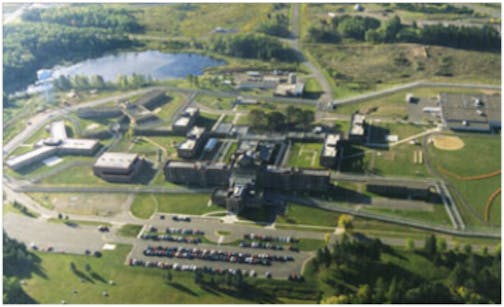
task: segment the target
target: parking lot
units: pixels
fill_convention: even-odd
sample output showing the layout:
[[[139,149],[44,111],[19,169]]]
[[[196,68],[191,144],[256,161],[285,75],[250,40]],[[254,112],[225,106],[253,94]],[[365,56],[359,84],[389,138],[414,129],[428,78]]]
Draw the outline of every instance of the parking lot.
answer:
[[[176,222],[172,220],[173,214],[155,214],[146,224],[156,227],[163,232],[167,227],[186,228],[197,229],[205,232],[205,237],[209,240],[215,242],[228,243],[242,239],[245,234],[252,233],[260,233],[264,235],[291,237],[300,238],[317,239],[324,240],[324,232],[290,230],[284,229],[275,229],[265,228],[264,226],[253,224],[227,224],[222,222],[219,218],[213,217],[191,217],[191,222]],[[219,235],[217,231],[225,232],[228,234],[224,236]],[[164,219],[160,218],[164,215]]]
[[[195,265],[200,268],[206,266],[214,268],[227,269],[238,269],[257,272],[258,277],[264,277],[266,272],[270,272],[273,278],[283,279],[293,272],[300,274],[303,262],[311,255],[307,252],[280,251],[266,250],[262,250],[246,248],[241,248],[237,246],[220,246],[209,244],[199,244],[195,246],[194,244],[174,243],[143,241],[139,240],[135,245],[127,260],[132,259],[139,259],[145,262],[163,262],[172,265],[176,264],[183,265]],[[153,247],[160,246],[164,248],[171,247],[179,247],[191,250],[195,248],[199,250],[203,250],[227,253],[258,254],[265,254],[279,256],[292,256],[293,261],[287,261],[283,262],[277,261],[272,261],[270,265],[238,263],[197,259],[174,258],[158,256],[146,256],[143,252],[148,246]]]

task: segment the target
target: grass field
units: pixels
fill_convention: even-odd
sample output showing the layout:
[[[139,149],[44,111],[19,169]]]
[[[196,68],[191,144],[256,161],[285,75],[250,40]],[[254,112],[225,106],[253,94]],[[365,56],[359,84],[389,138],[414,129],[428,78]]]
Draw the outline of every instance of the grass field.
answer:
[[[34,275],[26,280],[23,288],[36,302],[44,304],[59,304],[63,300],[67,303],[121,304],[128,303],[132,304],[145,303],[161,304],[202,303],[245,303],[250,302],[222,293],[213,293],[204,290],[194,283],[193,274],[171,271],[173,278],[170,284],[165,283],[164,278],[166,272],[158,269],[139,267],[128,267],[123,262],[131,247],[123,245],[118,245],[115,251],[104,251],[101,258],[73,255],[42,253],[36,253],[41,259],[41,270],[44,275]],[[72,272],[70,268],[71,261],[75,264],[78,275]],[[85,270],[86,263],[91,266],[91,273]],[[109,296],[102,296],[103,291],[107,292]],[[111,279],[115,283],[112,285],[108,284]]]
[[[324,69],[330,78],[330,82],[335,97],[344,97],[391,86],[395,84],[406,83],[423,79],[439,80],[455,82],[469,82],[497,84],[500,80],[500,71],[494,68],[500,65],[500,54],[462,50],[450,48],[434,46],[425,47],[421,45],[411,44],[382,44],[376,45],[365,43],[354,43],[350,44],[306,44],[305,49],[310,54],[310,58],[317,61],[320,67]],[[437,76],[443,66],[453,76],[449,77]],[[457,65],[457,63],[464,63],[464,65]]]
[[[207,95],[200,94],[196,97],[195,101],[200,104],[204,105],[210,108],[218,110],[228,110],[232,108],[232,104],[235,99],[233,98],[224,98],[211,96]]]
[[[463,141],[465,145],[461,150],[455,151],[445,151],[437,149],[432,145],[429,146],[429,155],[433,163],[434,167],[442,166],[443,168],[460,176],[471,176],[480,175],[501,169],[500,154],[501,156],[501,141],[499,136],[494,136],[482,134],[457,134]],[[495,176],[487,179],[466,181],[456,179],[449,176],[445,176],[446,180],[452,183],[460,192],[466,200],[476,211],[482,219],[484,215],[484,209],[486,201],[492,192],[496,190],[500,185],[501,176]],[[495,217],[491,222],[500,225],[500,220],[501,210],[500,205],[492,206],[491,215]],[[465,210],[464,218],[472,222],[479,224],[476,220],[465,217],[469,211]],[[471,164],[466,162],[471,160]]]
[[[140,232],[143,226],[141,225],[140,225],[127,224],[123,226],[117,231],[118,235],[126,237],[136,237]]]
[[[154,194],[137,194],[130,208],[131,213],[135,216],[139,218],[146,219],[148,218],[157,211],[157,201]]]
[[[171,93],[166,94],[172,98],[168,103],[167,103],[161,106],[159,111],[155,115],[160,118],[168,124],[168,125],[171,124],[173,115],[178,108],[182,106],[186,99],[186,96],[182,94],[169,92]]]
[[[395,216],[423,222],[429,224],[448,226],[452,225],[443,205],[439,204],[440,205],[434,205],[434,211],[430,212],[417,210],[402,210],[398,209],[378,208],[369,207],[364,211],[369,211],[375,213],[391,216]]]
[[[272,4],[237,4],[233,5],[219,4],[200,4],[198,5],[177,5],[145,6],[140,9],[135,7],[135,14],[139,19],[140,23],[146,27],[146,34],[158,36],[184,36],[190,38],[195,38],[206,37],[217,27],[225,28],[229,30],[233,29],[240,32],[245,31],[253,31],[258,23],[267,18],[267,13],[272,11]]]
[[[102,193],[31,193],[30,196],[45,207],[61,213],[83,215],[112,216],[122,212],[126,203],[128,198],[128,194]]]
[[[420,151],[421,147],[405,143],[388,149],[377,149],[371,150],[358,146],[345,146],[344,152],[344,156],[349,156],[360,152],[363,155],[344,159],[341,168],[341,172],[362,173],[371,173],[386,176],[398,176],[421,177],[425,177],[429,176],[425,163],[414,162],[414,152]]]
[[[238,142],[233,142],[230,146],[223,159],[223,161],[227,163],[230,162],[232,156],[236,151],[238,148]]]
[[[322,168],[320,165],[320,154],[322,147],[322,143],[293,143],[290,149],[288,163],[289,166],[305,168]]]
[[[200,215],[209,212],[218,210],[223,208],[214,205],[208,206],[210,198],[209,194],[137,194],[130,210],[134,216],[141,218],[148,218],[155,212],[175,213]]]
[[[276,219],[276,223],[286,223],[295,225],[300,224],[335,227],[337,223],[340,214],[335,212],[300,205],[292,204],[288,204],[285,216],[278,215]]]

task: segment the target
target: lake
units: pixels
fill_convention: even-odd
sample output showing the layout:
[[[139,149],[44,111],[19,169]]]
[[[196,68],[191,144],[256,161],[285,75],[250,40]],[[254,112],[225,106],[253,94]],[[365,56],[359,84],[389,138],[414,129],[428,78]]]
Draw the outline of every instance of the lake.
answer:
[[[27,92],[35,92],[47,89],[49,81],[61,75],[71,76],[78,75],[90,76],[95,75],[100,75],[107,81],[114,81],[118,75],[131,75],[134,73],[151,77],[158,80],[167,79],[185,78],[189,75],[202,75],[206,68],[213,67],[226,64],[226,62],[202,55],[187,53],[167,53],[152,50],[140,52],[127,52],[90,59],[68,66],[57,66],[48,70],[42,70],[37,73],[39,79],[35,86],[30,86]]]

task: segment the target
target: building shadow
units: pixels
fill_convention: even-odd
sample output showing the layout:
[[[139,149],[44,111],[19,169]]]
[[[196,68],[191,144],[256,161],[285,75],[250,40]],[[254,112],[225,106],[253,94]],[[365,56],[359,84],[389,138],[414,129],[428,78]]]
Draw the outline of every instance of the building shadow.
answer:
[[[341,172],[355,173],[362,174],[367,173],[367,165],[365,162],[365,154],[364,150],[360,147],[358,147],[351,143],[347,142],[343,142],[342,147],[342,152],[343,156],[339,160],[340,165],[339,167]]]
[[[366,130],[366,134],[364,137],[366,146],[371,147],[377,147],[382,148],[386,150],[389,149],[389,143],[386,138],[388,134],[389,136],[390,134],[390,129],[383,127],[371,124],[367,124]]]

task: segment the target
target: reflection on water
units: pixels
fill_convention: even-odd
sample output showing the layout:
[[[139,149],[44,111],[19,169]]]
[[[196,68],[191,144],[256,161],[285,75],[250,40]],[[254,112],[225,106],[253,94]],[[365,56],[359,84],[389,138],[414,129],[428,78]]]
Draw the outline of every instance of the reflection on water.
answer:
[[[204,55],[185,53],[164,53],[157,51],[145,51],[141,52],[129,52],[104,56],[99,58],[86,60],[69,66],[65,66],[55,67],[49,70],[40,70],[37,74],[39,79],[35,84],[28,87],[27,92],[30,93],[39,92],[50,89],[52,80],[62,75],[70,76],[79,75],[89,76],[96,75],[101,75],[105,81],[114,81],[118,75],[131,75],[134,73],[141,75],[150,76],[154,79],[163,79],[184,78],[190,75],[201,75],[206,68],[225,64],[224,62]]]

